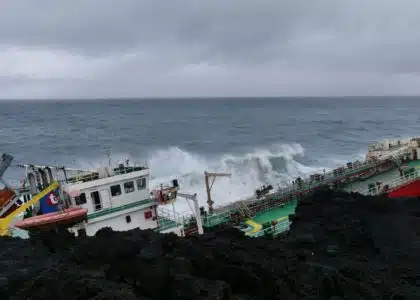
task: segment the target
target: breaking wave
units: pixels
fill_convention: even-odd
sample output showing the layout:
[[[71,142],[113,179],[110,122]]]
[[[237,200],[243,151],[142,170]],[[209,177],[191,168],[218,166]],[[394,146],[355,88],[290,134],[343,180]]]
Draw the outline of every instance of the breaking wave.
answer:
[[[232,177],[221,177],[216,179],[211,191],[213,201],[218,205],[241,199],[252,195],[258,187],[264,184],[270,184],[274,186],[291,181],[294,177],[306,175],[320,169],[314,166],[306,166],[296,160],[304,155],[304,148],[298,144],[290,145],[277,145],[268,149],[256,149],[252,152],[241,154],[228,154],[212,157],[192,153],[177,147],[172,147],[149,153],[149,166],[152,171],[152,186],[178,178],[182,193],[197,193],[200,205],[205,205],[207,199],[204,180],[204,171],[230,173]],[[181,200],[176,205],[184,210],[188,208],[187,202]]]
[[[211,191],[212,198],[216,206],[248,197],[254,194],[255,189],[265,184],[272,184],[274,188],[289,182],[299,176],[305,177],[312,173],[321,171],[325,168],[327,170],[338,165],[344,164],[347,160],[339,159],[306,157],[304,149],[300,144],[279,144],[271,147],[256,149],[247,153],[238,154],[230,153],[214,156],[193,153],[178,147],[171,147],[148,152],[147,158],[139,158],[120,155],[113,155],[113,162],[122,162],[124,158],[128,157],[135,163],[146,162],[151,169],[152,179],[149,188],[156,188],[162,183],[167,184],[173,179],[177,178],[182,192],[192,194],[197,193],[200,205],[206,205],[206,195],[204,179],[204,171],[213,172],[230,173],[232,177],[221,177],[216,179]],[[177,210],[189,210],[189,206],[183,199],[176,204]],[[89,168],[97,164],[91,162]],[[83,166],[88,166],[84,161]],[[114,159],[118,156],[122,159]]]

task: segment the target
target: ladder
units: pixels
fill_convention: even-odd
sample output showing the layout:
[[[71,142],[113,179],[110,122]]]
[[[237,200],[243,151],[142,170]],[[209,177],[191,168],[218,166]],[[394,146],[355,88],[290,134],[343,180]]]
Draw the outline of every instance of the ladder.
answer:
[[[239,210],[241,214],[244,218],[250,218],[251,216],[251,215],[250,211],[248,207],[243,200],[242,202],[241,200]]]
[[[401,156],[393,156],[395,155],[391,156],[392,159],[396,166],[398,167],[402,165],[402,160]]]

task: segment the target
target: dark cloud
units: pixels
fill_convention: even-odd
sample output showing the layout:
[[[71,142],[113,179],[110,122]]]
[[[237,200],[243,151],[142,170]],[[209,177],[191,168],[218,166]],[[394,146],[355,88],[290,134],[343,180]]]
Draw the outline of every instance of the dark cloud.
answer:
[[[260,1],[248,0],[212,1],[190,0],[181,1],[105,0],[41,1],[5,1],[0,4],[0,97],[125,97],[172,96],[313,95],[420,93],[419,77],[420,21],[418,15],[420,4],[417,0],[406,1],[376,0],[367,1],[357,0]]]

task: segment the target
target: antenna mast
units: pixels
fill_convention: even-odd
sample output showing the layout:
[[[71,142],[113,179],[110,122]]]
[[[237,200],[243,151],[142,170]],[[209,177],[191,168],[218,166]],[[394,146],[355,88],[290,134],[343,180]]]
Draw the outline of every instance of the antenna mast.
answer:
[[[112,149],[108,148],[104,150],[103,150],[106,154],[108,158],[108,166],[111,167],[111,150]]]

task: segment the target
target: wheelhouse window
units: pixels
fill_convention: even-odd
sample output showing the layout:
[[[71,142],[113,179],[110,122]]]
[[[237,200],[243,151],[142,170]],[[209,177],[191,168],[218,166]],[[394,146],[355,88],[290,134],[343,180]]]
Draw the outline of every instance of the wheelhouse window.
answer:
[[[90,194],[91,196],[92,201],[95,211],[97,210],[101,210],[102,209],[102,205],[100,195],[98,191],[95,191]]]
[[[118,185],[115,185],[110,187],[112,197],[113,196],[117,196],[121,195],[122,191],[121,193],[121,187],[118,183]]]
[[[140,190],[145,189],[146,187],[146,178],[140,178],[136,180],[137,185],[137,189]]]
[[[75,197],[75,204],[78,205],[82,205],[87,203],[87,201],[85,193],[81,193],[80,195]]]
[[[128,181],[130,182],[126,182],[125,181],[124,186],[125,193],[130,193],[135,191],[134,182],[132,181]]]

